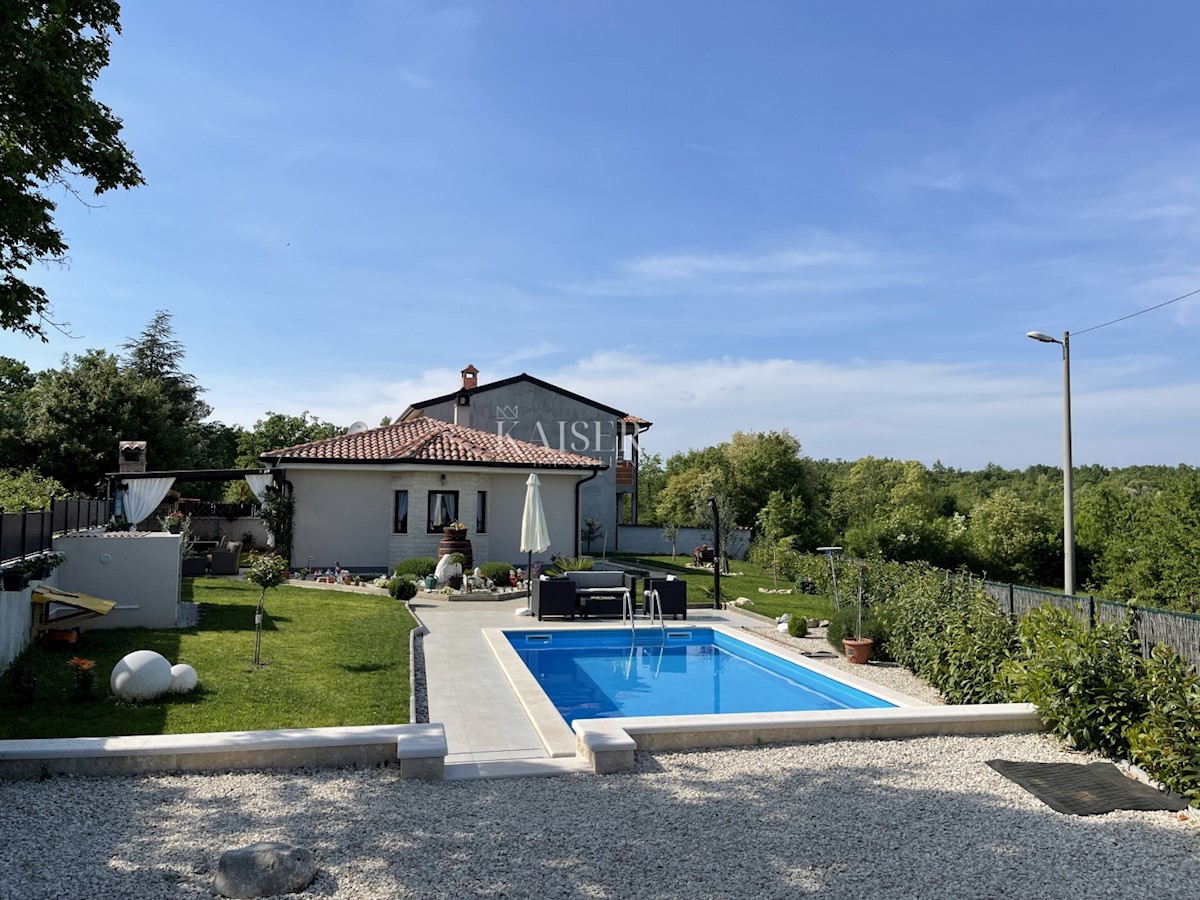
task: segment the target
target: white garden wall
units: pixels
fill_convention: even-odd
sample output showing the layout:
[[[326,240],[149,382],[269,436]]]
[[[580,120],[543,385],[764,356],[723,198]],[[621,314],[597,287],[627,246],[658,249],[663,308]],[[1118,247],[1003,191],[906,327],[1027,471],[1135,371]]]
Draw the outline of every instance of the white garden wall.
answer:
[[[81,629],[128,627],[172,628],[177,621],[180,592],[180,536],[161,532],[81,532],[55,537],[54,550],[63,553],[66,560],[56,573],[59,587],[113,601],[118,605],[108,615],[88,620],[80,624]]]

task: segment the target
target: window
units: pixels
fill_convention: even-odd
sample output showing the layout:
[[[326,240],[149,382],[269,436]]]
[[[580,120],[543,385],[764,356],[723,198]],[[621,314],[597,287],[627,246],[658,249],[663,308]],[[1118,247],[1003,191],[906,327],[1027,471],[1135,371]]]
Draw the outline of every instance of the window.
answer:
[[[479,491],[477,495],[476,532],[484,535],[487,531],[487,491]]]
[[[458,507],[459,491],[430,491],[428,495],[428,506],[427,533],[437,533],[458,519]]]
[[[396,490],[394,493],[394,512],[393,533],[404,534],[408,532],[408,490]]]

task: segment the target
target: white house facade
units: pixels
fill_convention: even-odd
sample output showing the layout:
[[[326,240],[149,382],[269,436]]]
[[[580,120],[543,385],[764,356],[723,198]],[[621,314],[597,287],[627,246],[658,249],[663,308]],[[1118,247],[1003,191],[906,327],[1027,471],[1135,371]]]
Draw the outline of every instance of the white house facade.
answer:
[[[520,551],[521,523],[529,474],[537,473],[552,544],[540,559],[577,553],[583,487],[605,472],[605,464],[590,456],[562,451],[431,417],[419,418],[268,452],[259,459],[278,470],[295,499],[292,565],[328,568],[337,563],[346,568],[381,570],[413,556],[436,556],[445,526],[454,520],[466,526],[475,562],[523,563],[527,556]]]

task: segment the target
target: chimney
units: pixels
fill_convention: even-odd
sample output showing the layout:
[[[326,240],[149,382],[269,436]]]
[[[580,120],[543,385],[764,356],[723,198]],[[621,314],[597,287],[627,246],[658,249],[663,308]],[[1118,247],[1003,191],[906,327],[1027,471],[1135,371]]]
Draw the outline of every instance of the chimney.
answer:
[[[461,370],[462,382],[460,390],[456,395],[453,421],[455,425],[471,427],[470,391],[476,388],[478,371],[472,364]]]
[[[146,471],[146,453],[147,443],[143,441],[119,441],[119,473],[142,473]]]

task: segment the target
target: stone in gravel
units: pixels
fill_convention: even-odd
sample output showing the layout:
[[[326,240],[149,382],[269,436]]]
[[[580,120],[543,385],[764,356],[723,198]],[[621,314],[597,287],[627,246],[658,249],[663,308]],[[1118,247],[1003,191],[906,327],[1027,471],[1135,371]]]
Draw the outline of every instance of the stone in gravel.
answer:
[[[171,676],[169,687],[169,692],[184,694],[191,692],[196,686],[198,682],[198,676],[196,670],[190,665],[181,663],[172,666],[170,670]]]
[[[303,891],[317,875],[317,864],[311,851],[292,844],[281,842],[259,842],[249,846],[224,852],[220,859],[212,890],[219,895],[232,898],[255,898]]]
[[[125,655],[115,666],[110,677],[110,690],[120,699],[133,702],[154,699],[166,693],[171,683],[172,676],[171,665],[167,659],[154,651],[146,650],[138,650]]]

